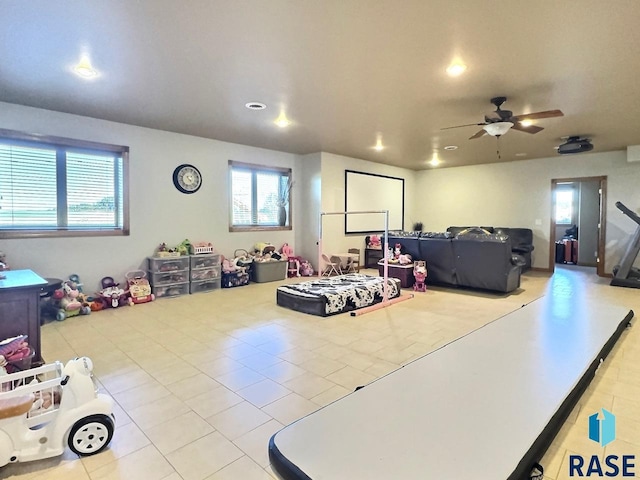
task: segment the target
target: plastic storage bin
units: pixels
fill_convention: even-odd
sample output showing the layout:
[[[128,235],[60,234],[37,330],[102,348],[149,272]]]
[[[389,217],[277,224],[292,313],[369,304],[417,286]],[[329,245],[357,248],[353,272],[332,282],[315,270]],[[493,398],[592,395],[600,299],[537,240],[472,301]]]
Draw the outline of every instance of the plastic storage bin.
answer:
[[[181,257],[168,257],[164,258],[156,257],[148,257],[149,270],[151,273],[189,270],[189,256],[183,256]]]
[[[221,281],[220,277],[215,279],[210,279],[199,281],[192,281],[190,284],[190,292],[191,294],[219,289],[221,286]]]
[[[186,270],[178,270],[178,271],[151,273],[150,276],[150,282],[152,286],[159,286],[168,285],[187,282],[189,279],[189,272]]]
[[[220,264],[220,254],[200,254],[198,255],[192,255],[189,257],[190,261],[190,266],[191,270],[193,270],[212,267]]]
[[[189,282],[181,283],[172,284],[161,286],[153,286],[153,292],[157,298],[176,296],[183,295],[189,293]]]
[[[254,261],[251,270],[251,280],[257,283],[276,281],[286,279],[287,275],[287,261],[281,260],[283,261],[278,261],[258,262]]]
[[[218,264],[217,266],[205,268],[196,269],[192,269],[190,273],[190,277],[191,281],[198,281],[205,280],[216,279],[220,278],[221,268]]]

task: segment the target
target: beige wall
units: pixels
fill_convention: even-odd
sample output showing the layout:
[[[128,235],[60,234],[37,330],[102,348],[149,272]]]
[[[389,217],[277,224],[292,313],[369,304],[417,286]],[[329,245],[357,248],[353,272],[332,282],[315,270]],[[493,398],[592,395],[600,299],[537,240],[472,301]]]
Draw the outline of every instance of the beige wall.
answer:
[[[294,181],[296,181],[296,156],[291,154],[139,127],[5,103],[0,103],[0,128],[130,146],[130,205],[131,235],[126,237],[58,238],[0,240],[0,251],[4,251],[12,269],[31,268],[42,276],[64,278],[73,273],[79,274],[88,292],[98,290],[100,278],[109,275],[123,282],[126,271],[146,266],[145,260],[161,241],[173,246],[186,238],[192,241],[211,241],[220,253],[230,257],[236,248],[250,249],[257,241],[270,241],[279,248],[285,241],[295,246],[296,219],[293,231],[233,233],[228,232],[229,203],[228,180],[228,160],[259,164],[294,168]],[[177,191],[172,182],[173,169],[183,163],[191,163],[198,167],[203,176],[203,185],[196,194],[186,195]],[[298,202],[302,194],[301,189],[293,189],[293,202]],[[293,212],[298,219],[300,212]]]
[[[416,174],[416,191],[420,192],[416,207],[423,215],[426,230],[441,231],[452,225],[472,225],[505,226],[531,228],[534,233],[533,267],[548,268],[551,204],[551,179],[599,176],[608,176],[608,199],[606,207],[606,256],[605,271],[610,272],[622,254],[629,236],[635,229],[634,224],[616,209],[614,203],[619,200],[637,212],[640,205],[640,164],[627,162],[625,151],[603,153],[583,154],[505,163],[421,171]]]

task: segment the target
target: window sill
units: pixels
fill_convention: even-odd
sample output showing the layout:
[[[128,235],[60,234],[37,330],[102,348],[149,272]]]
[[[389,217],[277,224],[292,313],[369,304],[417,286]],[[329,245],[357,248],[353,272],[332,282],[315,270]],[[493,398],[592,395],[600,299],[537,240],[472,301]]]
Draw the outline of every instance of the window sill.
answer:
[[[283,231],[292,230],[292,226],[287,226],[229,226],[229,232],[242,232],[263,231]]]

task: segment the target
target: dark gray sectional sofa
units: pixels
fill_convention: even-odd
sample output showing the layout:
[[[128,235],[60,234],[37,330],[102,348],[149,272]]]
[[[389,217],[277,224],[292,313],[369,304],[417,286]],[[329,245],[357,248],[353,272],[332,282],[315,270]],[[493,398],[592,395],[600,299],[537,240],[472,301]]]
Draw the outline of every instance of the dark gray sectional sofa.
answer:
[[[414,260],[425,260],[427,264],[427,283],[454,286],[460,286],[508,293],[520,287],[521,268],[525,262],[521,256],[513,254],[509,238],[503,235],[489,234],[465,234],[455,237],[449,232],[440,233],[426,232],[389,232],[389,245],[393,247],[397,243],[401,244],[403,252],[410,254]]]

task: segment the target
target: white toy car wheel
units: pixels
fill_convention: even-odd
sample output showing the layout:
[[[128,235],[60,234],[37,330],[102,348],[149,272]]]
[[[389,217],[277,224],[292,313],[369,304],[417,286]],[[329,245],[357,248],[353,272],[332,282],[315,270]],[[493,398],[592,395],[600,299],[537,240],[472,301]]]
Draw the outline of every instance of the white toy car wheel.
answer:
[[[96,454],[102,451],[110,443],[114,430],[114,423],[112,419],[105,415],[93,415],[82,419],[75,423],[69,434],[68,443],[70,449],[79,456],[88,456]]]

